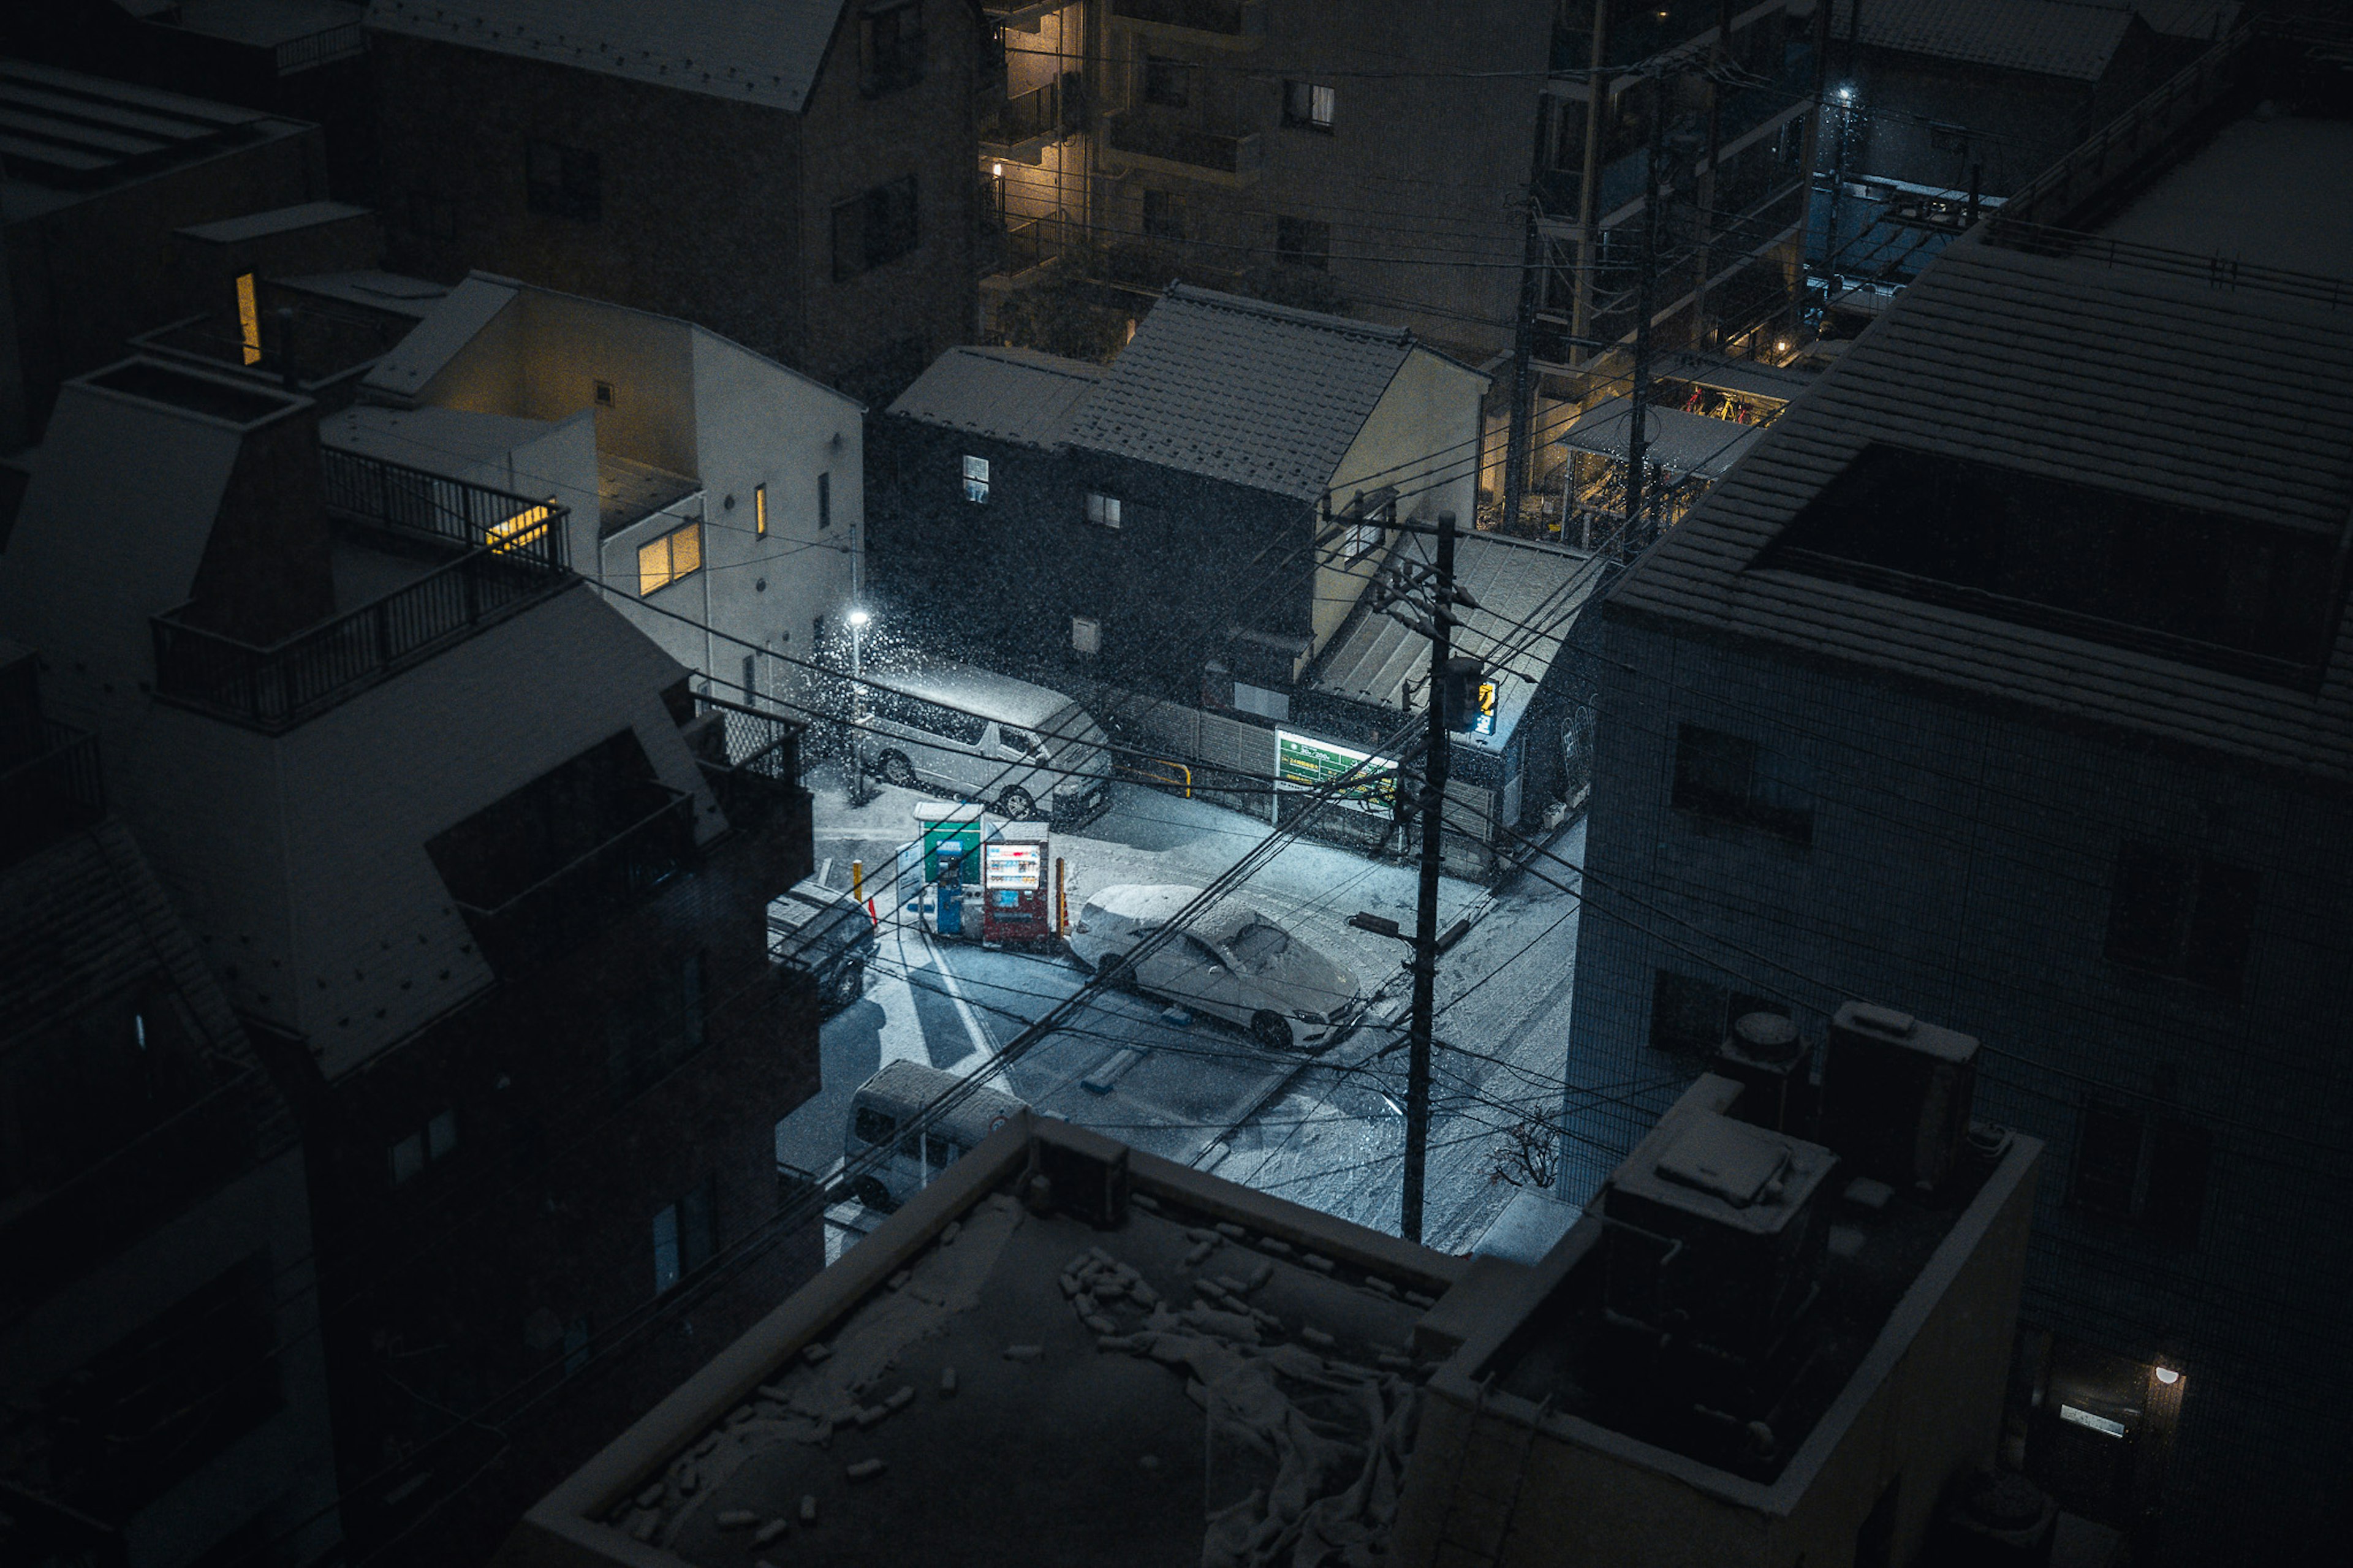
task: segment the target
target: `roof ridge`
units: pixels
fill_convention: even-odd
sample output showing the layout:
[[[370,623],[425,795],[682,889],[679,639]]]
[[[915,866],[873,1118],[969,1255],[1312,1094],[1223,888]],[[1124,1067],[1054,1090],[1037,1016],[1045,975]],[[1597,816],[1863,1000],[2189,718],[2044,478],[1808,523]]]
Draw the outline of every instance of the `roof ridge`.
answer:
[[[1415,342],[1410,329],[1388,327],[1357,319],[1320,312],[1177,282],[1166,290],[1164,298],[1201,304],[1205,307],[1288,321],[1343,335],[1358,336],[1370,340],[1410,347]]]

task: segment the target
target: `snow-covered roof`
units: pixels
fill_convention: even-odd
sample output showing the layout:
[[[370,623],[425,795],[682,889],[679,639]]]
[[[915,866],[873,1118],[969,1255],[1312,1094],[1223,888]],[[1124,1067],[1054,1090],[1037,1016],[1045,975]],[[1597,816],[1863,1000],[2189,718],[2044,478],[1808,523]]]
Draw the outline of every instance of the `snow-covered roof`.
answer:
[[[842,9],[842,0],[673,0],[656,5],[631,0],[372,0],[366,22],[372,29],[452,43],[739,101],[762,104],[797,113],[807,102]]]
[[[1751,448],[1764,428],[1653,405],[1648,407],[1644,424],[1645,462],[1673,474],[1711,481],[1723,478]],[[1631,425],[1630,397],[1620,395],[1608,398],[1582,414],[1557,440],[1562,447],[1626,461],[1630,452]]]
[[[521,1531],[561,1539],[568,1560],[615,1564],[648,1561],[648,1546],[702,1568],[740,1568],[748,1554],[813,1565],[948,1562],[981,1568],[1060,1562],[1186,1564],[1205,1561],[1204,1539],[1259,1533],[1254,1561],[1290,1563],[1306,1531],[1324,1540],[1384,1541],[1394,1518],[1418,1384],[1455,1342],[1416,1335],[1426,1312],[1463,1269],[1461,1262],[1058,1124],[1020,1117],[959,1160],[529,1512]],[[1091,1161],[1121,1156],[1131,1199],[1105,1229],[1062,1210],[1037,1211],[1014,1195],[1033,1155],[1055,1163],[1073,1153]],[[1223,1512],[1204,1523],[1205,1491]],[[1254,1479],[1228,1491],[1246,1463]]]
[[[1035,447],[1050,447],[1060,440],[1073,407],[1103,376],[1103,366],[1024,349],[955,347],[940,355],[891,406],[889,413],[950,429]]]
[[[175,232],[213,243],[228,244],[294,231],[367,216],[370,208],[345,203],[322,199],[187,226]]]
[[[1167,290],[1068,424],[1069,443],[1311,501],[1323,498],[1335,472],[1407,358],[1419,350],[1408,331],[1177,284]]]
[[[1537,543],[1469,533],[1458,538],[1456,555],[1457,578],[1481,607],[1460,609],[1454,650],[1484,662],[1497,689],[1493,734],[1463,736],[1456,743],[1503,749],[1562,647],[1561,639],[1600,578],[1600,561]],[[1382,706],[1401,706],[1402,686],[1409,680],[1417,684],[1417,709],[1422,703],[1430,653],[1429,639],[1384,613],[1361,615],[1317,668],[1318,689]],[[1435,542],[1419,534],[1406,534],[1398,548],[1413,559],[1434,563]]]
[[[366,389],[399,399],[417,398],[440,371],[513,301],[522,286],[475,272],[433,303],[417,326],[379,360],[362,383]]]
[[[501,458],[546,436],[556,427],[553,423],[508,416],[438,407],[398,408],[357,405],[321,419],[321,440],[324,446],[431,472],[468,478],[479,466]]]
[[[1699,385],[1767,401],[1787,403],[1814,380],[1811,372],[1705,353],[1684,351],[1661,356],[1656,375],[1686,381]]]
[[[2100,79],[2133,20],[2132,8],[2089,0],[1862,0],[1858,41],[1864,45],[1952,60],[2084,81]],[[1833,38],[1843,41],[1856,26],[1855,0],[1836,0],[1831,23]]]
[[[1983,483],[2031,514],[2102,510],[2120,539],[2166,515],[2192,519],[2204,535],[2241,537],[2237,560],[2334,554],[2353,514],[2353,405],[2327,392],[2353,378],[2353,312],[2248,280],[2222,288],[2189,256],[2181,269],[2004,249],[1978,234],[1952,245],[1611,595],[1610,612],[1761,639],[1960,689],[2340,779],[2353,778],[2353,739],[2342,719],[2353,693],[2353,638],[2342,628],[2343,600],[2326,597],[2327,573],[2279,572],[2260,590],[2310,614],[2307,678],[2226,654],[2202,622],[2161,626],[2114,613],[2060,615],[2007,595],[1975,598],[1914,574],[1847,570],[1788,553],[1788,536],[1838,501],[1833,490],[1883,461]],[[1884,508],[1862,521],[1900,549],[1924,537],[1905,528],[1908,510]],[[2063,574],[2078,596],[2104,592],[2112,574]],[[2253,623],[2255,631],[2285,624],[2284,613]]]

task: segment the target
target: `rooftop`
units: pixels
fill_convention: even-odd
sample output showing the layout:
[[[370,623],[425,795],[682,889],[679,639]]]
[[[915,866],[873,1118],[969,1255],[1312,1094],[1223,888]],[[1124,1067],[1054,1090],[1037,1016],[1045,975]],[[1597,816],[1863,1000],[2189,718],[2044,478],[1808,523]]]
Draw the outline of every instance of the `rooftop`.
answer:
[[[388,272],[366,270],[309,275],[270,279],[276,287],[351,305],[360,306],[422,321],[450,290],[447,286]]]
[[[1673,474],[1711,481],[1721,479],[1754,447],[1764,427],[1742,424],[1653,404],[1648,407],[1644,426],[1645,462]],[[1578,416],[1557,440],[1559,446],[1626,461],[1630,454],[1631,399],[1622,395],[1602,400]]]
[[[1409,332],[1179,284],[1170,287],[1069,421],[1068,443],[1310,501],[1320,500],[1376,405],[1417,345]]]
[[[362,404],[321,418],[321,440],[329,448],[361,454],[430,472],[466,469],[501,460],[517,449],[544,437],[557,426],[548,422],[513,416],[429,406],[402,410]]]
[[[11,223],[81,199],[88,195],[254,142],[310,131],[306,124],[248,110],[22,60],[0,59],[0,212]]]
[[[1586,556],[1529,542],[1500,540],[1473,532],[1457,539],[1457,579],[1477,600],[1478,609],[1461,609],[1453,644],[1457,653],[1487,661],[1497,690],[1492,732],[1459,737],[1457,743],[1503,750],[1551,665],[1568,624],[1601,580],[1600,563]],[[1366,614],[1356,618],[1317,667],[1317,689],[1383,706],[1399,706],[1404,682],[1427,676],[1429,640],[1388,615]],[[1402,535],[1398,548],[1410,558],[1434,563],[1435,542],[1416,532]],[[1552,635],[1532,638],[1528,626]]]
[[[2353,264],[2331,161],[2350,144],[2344,121],[2260,116],[2247,107],[2147,175],[2111,225],[2089,236],[2024,227],[2013,244],[1982,228],[1956,243],[1757,442],[1746,459],[1617,585],[1609,611],[1799,647],[1926,682],[2340,780],[2353,778],[2353,739],[2337,716],[2353,694],[2353,640],[2341,636],[2346,586],[2331,567],[2353,518],[2353,410],[2325,392],[2353,375]],[[2234,250],[2332,270],[2310,274],[2230,262],[2117,236],[2208,243],[2218,234],[2195,210],[2236,171],[2225,220]],[[2265,178],[2247,177],[2255,156],[2271,159]]]
[[[373,209],[346,203],[322,200],[295,205],[185,227],[175,232],[208,242],[232,244],[368,216]]]
[[[701,492],[702,485],[695,479],[601,450],[597,454],[599,508],[599,538],[607,538],[648,517],[665,510]]]
[[[1108,1563],[1192,1568],[1205,1560],[1204,1502],[1211,1538],[1235,1545],[1253,1531],[1287,1559],[1305,1530],[1332,1542],[1381,1539],[1395,1510],[1417,1384],[1430,1363],[1415,1358],[1414,1327],[1460,1263],[1027,1115],[990,1137],[530,1514],[522,1529],[568,1538],[613,1561],[680,1560],[711,1568],[741,1568],[749,1556],[803,1564]],[[1018,1201],[1034,1146],[1124,1161],[1135,1194],[1108,1228]],[[1268,1519],[1268,1495],[1292,1499],[1288,1518]]]
[[[1861,0],[1859,41],[1865,45],[1958,61],[2090,82],[2100,79],[2133,21],[2132,7],[2094,0]],[[1855,27],[1857,0],[1833,0],[1832,37],[1843,41]]]
[[[955,347],[940,355],[891,406],[889,413],[946,428],[1039,447],[1059,443],[1073,409],[1104,375],[1103,366],[1023,349]]]
[[[681,0],[653,7],[628,0],[472,0],[458,8],[432,0],[372,0],[366,25],[376,31],[453,43],[683,90],[799,111],[808,97],[841,12],[842,0],[782,0],[753,6],[735,0]]]

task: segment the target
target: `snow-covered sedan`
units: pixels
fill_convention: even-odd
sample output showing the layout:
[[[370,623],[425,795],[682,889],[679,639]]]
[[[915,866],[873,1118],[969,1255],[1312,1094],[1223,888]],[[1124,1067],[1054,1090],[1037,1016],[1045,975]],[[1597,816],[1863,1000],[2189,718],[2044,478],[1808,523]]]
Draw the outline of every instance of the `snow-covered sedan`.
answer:
[[[1128,985],[1243,1026],[1268,1048],[1327,1049],[1360,1019],[1367,1002],[1353,973],[1257,910],[1229,900],[1215,905],[1187,928],[1176,930],[1139,959],[1135,951],[1204,890],[1186,885],[1121,885],[1103,889],[1085,901],[1068,938],[1072,953],[1115,984]]]

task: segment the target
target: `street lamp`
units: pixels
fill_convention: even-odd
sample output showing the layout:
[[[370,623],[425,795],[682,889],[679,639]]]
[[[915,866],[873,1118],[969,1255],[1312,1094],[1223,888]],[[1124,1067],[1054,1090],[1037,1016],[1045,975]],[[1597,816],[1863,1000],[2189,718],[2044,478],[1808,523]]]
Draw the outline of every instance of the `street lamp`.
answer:
[[[862,754],[857,739],[858,720],[863,713],[862,656],[862,633],[871,617],[863,608],[852,608],[846,617],[852,632],[852,716],[848,742],[854,777],[849,803],[854,807],[863,806],[872,798],[867,790],[862,763]]]

